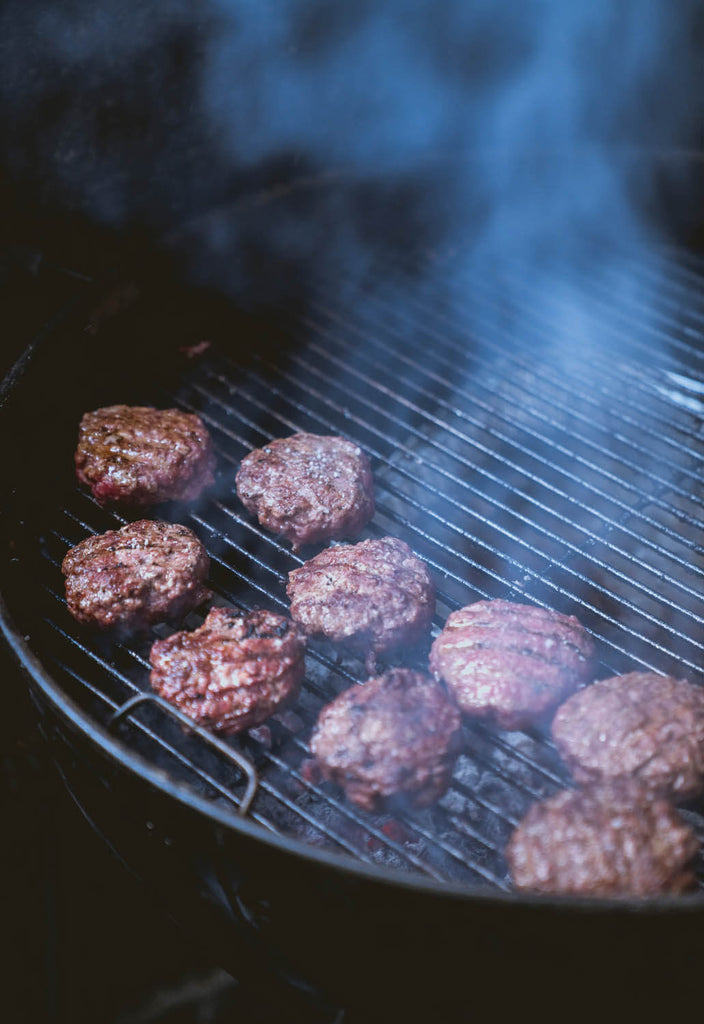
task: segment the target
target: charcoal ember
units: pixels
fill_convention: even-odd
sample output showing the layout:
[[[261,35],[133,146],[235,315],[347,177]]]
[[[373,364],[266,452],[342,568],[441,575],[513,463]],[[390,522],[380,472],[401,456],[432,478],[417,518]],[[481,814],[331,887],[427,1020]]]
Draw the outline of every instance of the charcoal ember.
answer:
[[[307,758],[302,761],[300,768],[300,773],[304,780],[313,786],[319,786],[323,779],[323,775],[320,764],[313,758]]]
[[[406,828],[401,823],[394,819],[389,819],[381,826],[381,830],[386,837],[392,841],[401,844],[405,843],[411,838]]]
[[[188,359],[194,359],[204,354],[210,349],[212,342],[205,340],[203,340],[192,344],[179,346],[179,351]]]
[[[271,729],[266,725],[261,725],[249,730],[249,734],[250,738],[257,742],[267,750],[271,750],[273,743]]]

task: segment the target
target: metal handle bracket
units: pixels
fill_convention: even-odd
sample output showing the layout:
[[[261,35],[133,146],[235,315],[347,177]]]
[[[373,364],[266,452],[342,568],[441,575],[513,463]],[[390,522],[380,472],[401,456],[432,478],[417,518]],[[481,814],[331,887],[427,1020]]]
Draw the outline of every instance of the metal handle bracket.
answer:
[[[155,705],[182,725],[186,730],[195,734],[221,756],[241,770],[247,779],[247,784],[244,796],[237,806],[237,814],[242,817],[247,815],[257,790],[259,782],[256,770],[247,758],[197,724],[189,717],[162,698],[150,693],[141,693],[130,698],[113,713],[107,724],[108,731],[113,731],[120,720],[130,715],[136,707],[146,703]]]

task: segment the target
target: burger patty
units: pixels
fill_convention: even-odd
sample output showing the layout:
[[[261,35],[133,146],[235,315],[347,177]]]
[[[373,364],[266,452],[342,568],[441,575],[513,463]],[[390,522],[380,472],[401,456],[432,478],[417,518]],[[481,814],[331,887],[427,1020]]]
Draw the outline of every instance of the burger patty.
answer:
[[[700,848],[696,836],[668,802],[630,784],[622,782],[578,791],[564,791],[549,799],[533,806],[515,831],[507,847],[506,856],[514,885],[519,889],[545,893],[590,896],[635,895],[642,896],[660,893],[680,893],[695,884],[691,862]]]
[[[199,539],[183,525],[141,520],[101,535],[89,537],[68,551],[62,563],[68,609],[77,620],[104,628],[119,626],[129,629],[136,629],[185,614],[211,595],[204,584],[209,570],[209,558]]]
[[[429,631],[435,606],[435,587],[424,563],[415,556],[404,542],[391,536],[350,545],[341,545],[329,548],[290,573],[287,593],[291,602],[291,616],[312,637],[325,637],[358,653],[365,653],[370,670],[376,654],[406,646],[415,646]]]
[[[552,725],[553,737],[559,752],[578,783],[587,784],[621,776],[632,777],[661,795],[677,798],[686,798],[702,791],[704,776],[704,690],[685,681],[646,672],[635,672],[602,680],[573,696],[558,710]]]
[[[236,478],[237,494],[249,512],[256,515],[262,526],[292,542],[295,550],[302,545],[357,536],[374,514],[374,494],[372,474],[368,458],[358,446],[340,437],[300,433],[289,437],[272,441],[262,448],[254,450],[243,459]]]
[[[190,632],[180,632],[154,643],[150,655],[152,668],[150,682],[153,690],[203,726],[228,735],[259,724],[292,702],[298,694],[305,669],[304,659],[305,641],[297,626],[286,617],[261,609],[244,612],[228,608],[218,607],[211,610],[200,628]]]
[[[575,617],[536,607],[496,600],[477,602],[452,613],[431,648],[430,667],[435,677],[444,680],[465,714],[492,719],[501,729],[521,729],[547,714],[569,694],[592,679],[595,663],[595,648],[590,636]]]
[[[75,463],[78,480],[90,488],[96,500],[102,504],[115,503],[137,507],[146,507],[168,500],[194,500],[213,482],[214,458],[210,435],[199,417],[176,409],[157,410],[151,407],[116,405],[86,413],[81,420]]]
[[[342,786],[350,800],[367,810],[379,810],[387,798],[400,794],[416,807],[427,806],[443,794],[449,784],[454,763],[461,747],[460,714],[442,687],[425,675],[411,670],[396,668],[363,684],[357,684],[341,694],[321,711],[311,741],[311,747],[324,777]]]

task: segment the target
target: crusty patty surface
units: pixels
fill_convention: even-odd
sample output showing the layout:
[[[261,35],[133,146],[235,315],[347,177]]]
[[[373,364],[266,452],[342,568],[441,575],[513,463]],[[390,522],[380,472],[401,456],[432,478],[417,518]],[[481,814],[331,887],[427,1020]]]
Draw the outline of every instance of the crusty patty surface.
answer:
[[[681,893],[694,885],[692,861],[700,846],[694,833],[669,803],[630,783],[618,782],[578,791],[564,791],[532,807],[512,835],[505,853],[513,882],[517,889],[537,892],[586,896],[645,896],[660,893]]]
[[[265,528],[288,539],[296,549],[303,545],[339,539],[356,537],[374,513],[374,490],[370,464],[366,455],[357,445],[340,437],[299,433],[288,437],[274,440],[248,454],[242,461],[236,477],[237,494],[245,506]]]
[[[140,520],[118,529],[87,538],[68,551],[62,562],[67,604],[76,620],[105,628],[118,626],[131,630],[184,615],[211,595],[205,584],[209,568],[209,557],[199,539],[186,526],[156,521]]]
[[[686,798],[701,792],[704,781],[704,690],[684,680],[646,672],[635,672],[599,681],[571,697],[557,710],[552,727],[553,737],[560,754],[579,784],[587,784],[621,776],[633,778],[657,792],[674,799]]]
[[[321,711],[311,741],[311,748],[325,777],[342,786],[350,800],[368,810],[380,809],[389,797],[404,796],[413,806],[427,806],[443,794],[447,788],[461,742],[459,711],[442,687],[427,675],[406,669],[396,668],[345,691]]]
[[[85,413],[80,424],[78,445],[74,456],[77,478],[90,488],[96,500],[103,504],[117,504],[136,507],[146,507],[170,500],[195,500],[203,490],[214,482],[214,457],[210,435],[199,417],[176,409],[159,410],[151,407],[116,405]]]
[[[469,715],[488,718],[504,729],[521,728],[544,716],[581,685],[592,680],[595,663],[595,648],[590,636],[576,618],[546,609],[499,600],[484,600],[467,606],[451,614],[431,648],[430,667],[436,678],[443,679],[464,712]]]
[[[290,704],[298,695],[305,670],[304,656],[305,638],[297,626],[286,617],[261,609],[245,612],[217,606],[211,610],[200,628],[176,633],[166,639],[155,642],[150,653],[151,668],[150,683],[155,692],[205,727],[227,734],[257,725]]]
[[[291,616],[312,637],[325,637],[367,657],[369,664],[376,654],[418,644],[429,632],[435,605],[435,588],[426,566],[403,541],[391,536],[350,545],[338,545],[325,550],[290,573],[287,593],[291,602]]]

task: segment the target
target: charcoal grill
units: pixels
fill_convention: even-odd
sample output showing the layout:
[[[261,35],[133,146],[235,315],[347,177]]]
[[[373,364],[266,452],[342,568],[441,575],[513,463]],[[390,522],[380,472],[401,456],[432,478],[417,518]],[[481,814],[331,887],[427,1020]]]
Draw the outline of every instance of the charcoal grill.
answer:
[[[225,741],[183,727],[178,714],[148,692],[148,637],[127,642],[96,635],[73,622],[63,603],[59,564],[68,546],[126,521],[98,505],[73,481],[71,461],[78,419],[85,409],[117,401],[172,405],[200,414],[212,432],[220,465],[216,490],[194,506],[168,506],[159,513],[190,526],[208,547],[217,601],[285,610],[285,575],[303,560],[249,517],[234,495],[234,473],[243,454],[271,438],[300,430],[345,434],[370,453],[377,489],[377,514],[363,536],[398,535],[429,563],[439,588],[435,635],[451,610],[484,597],[533,602],[577,615],[598,640],[602,675],[645,668],[701,681],[704,555],[700,507],[704,397],[704,265],[698,257],[662,246],[609,252],[607,274],[587,249],[575,265],[527,269],[506,259],[500,275],[468,260],[461,248],[441,254],[408,253],[403,265],[372,265],[352,280],[330,267],[296,306],[246,312],[192,290],[186,315],[177,293],[145,284],[135,305],[94,329],[99,284],[77,280],[74,300],[33,344],[5,383],[3,461],[10,506],[3,512],[3,630],[26,674],[63,777],[85,814],[120,854],[165,893],[177,917],[184,912],[212,937],[226,967],[234,932],[251,948],[248,970],[273,956],[283,971],[312,981],[348,1003],[457,1009],[488,971],[507,970],[516,994],[502,993],[507,1009],[544,990],[547,963],[553,996],[581,983],[585,960],[605,986],[619,977],[625,960],[654,1000],[653,971],[672,984],[688,975],[704,916],[701,894],[647,901],[581,901],[519,897],[511,892],[502,851],[513,828],[530,805],[570,782],[545,731],[502,733],[479,724],[465,726],[465,746],[448,793],[434,808],[371,815],[358,811],[308,770],[308,736],[320,706],[364,674],[360,663],[313,642],[303,692],[295,709],[244,736]],[[683,812],[703,839],[704,819],[694,804]]]

